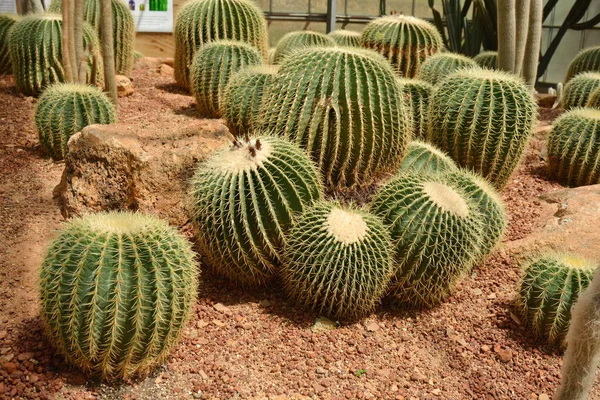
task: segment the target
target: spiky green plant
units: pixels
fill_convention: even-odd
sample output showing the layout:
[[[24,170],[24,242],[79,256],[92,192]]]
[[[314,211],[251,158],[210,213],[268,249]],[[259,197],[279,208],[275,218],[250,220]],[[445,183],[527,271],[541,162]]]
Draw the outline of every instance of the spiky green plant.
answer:
[[[414,137],[418,139],[423,139],[426,135],[428,117],[429,99],[434,90],[434,86],[422,80],[405,78],[398,78],[397,80],[403,100],[411,109]]]
[[[114,50],[116,74],[125,75],[129,75],[133,67],[134,57],[135,25],[133,15],[124,2],[120,0],[111,0]],[[96,30],[100,38],[101,25],[100,21],[101,9],[101,0],[84,0],[84,20],[91,24]],[[58,0],[54,0],[50,5],[49,12],[61,13],[62,2]]]
[[[332,318],[353,319],[362,317],[372,311],[383,295],[394,272],[392,261],[392,243],[386,228],[378,218],[364,211],[351,207],[342,207],[338,203],[325,201],[316,203],[301,215],[290,231],[285,248],[285,261],[282,265],[282,278],[286,291],[300,306],[313,310]]]
[[[268,64],[272,65],[276,64],[274,62],[274,57],[276,49],[275,47],[270,47],[268,51]]]
[[[420,71],[419,78],[434,85],[439,83],[450,74],[462,68],[473,67],[477,67],[477,63],[472,59],[460,54],[447,52],[445,53],[437,53],[426,59],[423,63]]]
[[[9,56],[9,49],[8,45],[9,29],[13,26],[15,22],[19,21],[21,17],[19,15],[7,13],[0,13],[0,75],[6,75],[12,73],[12,69]]]
[[[587,105],[592,94],[596,89],[600,87],[600,72],[583,72],[572,78],[564,87],[562,102],[563,108],[566,110],[577,107],[583,107]]]
[[[336,189],[367,185],[386,172],[393,171],[399,164],[410,136],[412,126],[409,111],[402,101],[400,91],[389,63],[372,51],[340,47],[305,49],[286,59],[282,66],[260,113],[260,120],[257,125],[293,140],[306,150],[317,164],[329,187]]]
[[[578,53],[576,57],[573,59],[569,65],[565,82],[569,82],[570,79],[583,72],[600,72],[600,45],[595,47],[587,48]]]
[[[336,46],[336,42],[330,37],[322,33],[310,31],[292,31],[294,32],[289,32],[282,36],[278,43],[273,56],[273,60],[274,64],[281,64],[286,57],[298,50],[310,47],[328,47]]]
[[[198,240],[201,253],[216,271],[232,280],[245,285],[264,284],[277,273],[285,240],[284,235],[294,220],[294,213],[302,212],[307,206],[321,197],[321,186],[316,169],[306,154],[294,144],[284,139],[266,135],[262,135],[245,142],[236,141],[231,148],[221,151],[199,165],[191,183],[191,200],[192,218],[198,230]]]
[[[110,379],[126,379],[137,374],[142,374],[163,361],[176,344],[191,313],[196,299],[198,267],[188,241],[165,222],[151,216],[133,213],[112,212],[86,215],[82,218],[75,218],[66,224],[52,243],[43,261],[40,278],[42,315],[48,337],[68,361],[88,372]]]
[[[11,62],[17,90],[27,95],[37,95],[47,86],[53,83],[64,82],[64,71],[62,65],[62,20],[60,16],[52,14],[31,14],[15,23],[9,34],[9,49]],[[100,45],[95,31],[88,23],[83,24],[83,34],[84,48],[92,50],[88,57],[87,83],[94,80],[92,76],[94,59],[96,60],[96,72],[95,81],[101,84],[103,80],[102,58],[100,54]]]
[[[435,26],[424,20],[415,17],[400,15],[395,15],[374,19],[366,25],[361,37],[361,43],[363,47],[374,49],[388,59],[400,76],[411,78],[418,76],[421,65],[427,57],[440,51],[443,46],[443,40]]]
[[[600,109],[600,86],[590,93],[590,94],[586,107],[598,109]]]
[[[478,65],[484,68],[491,69],[497,69],[497,59],[498,55],[497,51],[485,51],[475,56],[473,59]]]
[[[551,177],[562,183],[572,186],[600,184],[600,110],[589,108],[576,108],[559,116],[555,122],[548,139],[548,168]]]
[[[521,79],[509,73],[476,68],[454,72],[441,83],[431,97],[430,101],[428,130],[426,140],[434,144],[444,151],[460,166],[468,168],[484,176],[498,189],[503,187],[518,164],[533,130],[537,106],[531,92]]]
[[[433,173],[456,169],[458,168],[452,159],[434,146],[427,143],[416,140],[409,142],[406,153],[400,165],[399,172],[404,173],[418,174],[423,173]]]
[[[185,3],[178,12],[175,24],[175,51],[174,72],[177,83],[186,88],[190,86],[189,75],[189,68],[196,52],[209,42],[227,39],[245,42],[257,48],[264,60],[268,61],[268,38],[267,23],[262,11],[252,0],[192,0]]]
[[[198,110],[206,117],[220,117],[225,97],[225,90],[232,75],[248,66],[263,65],[263,59],[256,48],[242,42],[222,40],[207,44],[195,54],[190,70],[190,85],[191,93],[195,97]]]
[[[548,253],[539,255],[527,262],[524,266],[524,274],[521,280],[517,297],[515,303],[523,322],[535,335],[553,345],[561,345],[568,330],[571,318],[571,306],[576,302],[579,295],[589,284],[597,264],[573,254]]]
[[[328,36],[332,38],[336,43],[337,45],[349,47],[359,47],[362,45],[360,44],[361,34],[352,30],[339,29],[341,30],[336,30],[329,33]]]
[[[275,66],[256,66],[246,68],[232,75],[230,80],[225,90],[222,105],[222,114],[231,133],[237,137],[247,133],[251,130],[252,122],[256,117],[260,111],[264,95],[275,78],[278,68]]]

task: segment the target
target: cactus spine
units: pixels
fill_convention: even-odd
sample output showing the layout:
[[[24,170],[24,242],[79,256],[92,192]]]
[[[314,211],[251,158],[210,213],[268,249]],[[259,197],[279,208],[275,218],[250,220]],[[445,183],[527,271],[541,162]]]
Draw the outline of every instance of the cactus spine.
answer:
[[[336,30],[329,33],[328,36],[332,38],[336,43],[336,44],[340,46],[351,47],[359,47],[361,46],[360,42],[361,34],[357,32],[343,29],[339,30]]]
[[[477,64],[483,68],[492,69],[497,69],[497,62],[498,55],[496,51],[485,51],[475,56],[473,59]]]
[[[40,281],[41,287],[42,316],[48,337],[68,361],[88,372],[110,379],[126,379],[134,375],[143,373],[166,358],[180,336],[185,323],[192,311],[196,296],[198,267],[189,242],[166,223],[153,217],[130,213],[111,212],[96,214],[74,219],[67,223],[50,247],[42,264]]]
[[[198,240],[201,253],[216,271],[232,280],[245,285],[263,284],[277,274],[285,233],[294,220],[294,213],[302,212],[307,206],[321,197],[321,187],[317,171],[307,155],[294,144],[280,138],[269,136],[261,136],[242,142],[235,142],[233,146],[200,163],[191,184],[191,199],[192,217],[198,229]]]
[[[0,75],[8,75],[12,73],[12,69],[9,56],[9,48],[8,44],[9,30],[16,22],[20,20],[20,16],[14,14],[4,13],[0,13]]]
[[[175,23],[175,78],[178,84],[186,88],[189,88],[189,68],[197,50],[201,49],[207,43],[214,41],[227,39],[245,42],[257,48],[264,60],[268,61],[268,40],[267,23],[262,11],[254,2],[247,0],[191,0],[184,4],[179,11]]]
[[[564,96],[562,100],[562,104],[565,110],[577,107],[583,107],[587,105],[593,92],[600,87],[600,72],[583,72],[572,78],[564,87]]]
[[[337,45],[333,38],[321,33],[310,31],[292,31],[294,32],[289,32],[282,36],[278,43],[273,56],[273,60],[274,64],[281,64],[286,57],[298,50],[310,47],[332,47]]]
[[[442,81],[448,75],[462,68],[471,67],[476,67],[477,63],[468,57],[458,54],[448,52],[446,53],[437,53],[426,59],[421,66],[419,78],[433,85],[436,85]]]
[[[434,90],[434,86],[424,81],[415,79],[401,78],[397,80],[404,103],[408,105],[412,112],[412,117],[414,137],[418,139],[424,139],[426,135],[428,117],[429,101],[430,97]]]
[[[458,168],[452,159],[434,146],[427,143],[415,140],[408,143],[406,154],[403,159],[399,169],[399,173],[409,173],[413,174],[442,172],[456,169]]]
[[[569,65],[565,81],[567,84],[570,79],[583,72],[600,72],[600,46],[593,47],[584,49],[573,59]]]

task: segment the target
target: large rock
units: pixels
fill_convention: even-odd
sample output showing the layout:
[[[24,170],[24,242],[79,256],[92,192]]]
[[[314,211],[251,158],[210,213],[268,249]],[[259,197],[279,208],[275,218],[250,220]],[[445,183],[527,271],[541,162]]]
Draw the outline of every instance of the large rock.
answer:
[[[153,126],[146,128],[133,128],[125,124],[101,125],[88,126],[69,140],[65,168],[60,183],[55,189],[55,195],[59,198],[63,215],[67,217],[105,210],[137,210],[150,212],[167,219],[173,224],[182,226],[187,220],[185,209],[185,194],[188,182],[193,173],[195,164],[220,149],[230,144],[233,138],[226,127],[218,120],[199,120],[191,122],[187,121],[185,126]]]

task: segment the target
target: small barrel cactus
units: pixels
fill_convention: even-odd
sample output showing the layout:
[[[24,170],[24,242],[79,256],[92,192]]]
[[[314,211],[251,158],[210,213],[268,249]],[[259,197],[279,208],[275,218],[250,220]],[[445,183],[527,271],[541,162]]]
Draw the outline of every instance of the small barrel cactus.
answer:
[[[421,173],[434,173],[457,169],[458,168],[452,159],[434,146],[427,143],[416,140],[408,144],[406,152],[399,169],[400,173],[420,174]]]
[[[424,20],[415,17],[399,15],[376,18],[367,24],[362,34],[361,43],[363,47],[374,49],[388,59],[400,76],[411,78],[418,77],[421,65],[427,57],[440,51],[443,46],[442,38],[435,26]]]
[[[263,98],[269,87],[275,78],[278,68],[275,66],[256,66],[243,69],[232,76],[225,90],[222,105],[222,114],[231,133],[237,137],[248,133],[251,129],[253,121],[260,111]]]
[[[278,271],[285,234],[294,220],[294,213],[301,212],[314,201],[321,197],[321,185],[314,165],[305,153],[293,143],[281,138],[263,135],[243,142],[236,141],[231,148],[221,151],[199,165],[191,184],[191,200],[192,218],[197,228],[200,251],[210,266],[220,274],[244,285],[262,284],[273,278]]]
[[[456,71],[443,81],[432,95],[430,101],[428,130],[426,140],[434,144],[444,151],[460,166],[468,168],[484,176],[497,188],[501,189],[506,183],[519,162],[526,145],[533,132],[533,126],[536,115],[536,103],[528,87],[517,77],[508,73],[477,68]]]
[[[523,322],[537,336],[545,340],[552,345],[562,345],[570,324],[571,316],[571,306],[576,302],[579,295],[590,283],[594,272],[597,267],[596,263],[584,259],[576,255],[568,254],[555,254],[551,253],[538,256],[528,261],[524,267],[524,273],[515,303]]]
[[[336,42],[330,37],[322,33],[310,31],[292,31],[294,32],[289,32],[282,36],[277,45],[273,58],[273,64],[281,64],[284,58],[298,50],[299,50],[309,47],[324,47],[335,46]]]
[[[342,29],[340,30],[336,30],[329,33],[328,36],[332,38],[336,43],[336,44],[340,46],[353,47],[360,47],[361,34],[357,32],[349,30]]]
[[[332,202],[318,202],[304,212],[290,231],[285,248],[285,261],[282,265],[282,278],[286,291],[301,306],[318,312],[331,318],[350,319],[360,318],[371,312],[384,294],[394,271],[392,261],[392,243],[386,228],[378,218],[364,211],[344,207]]]
[[[10,57],[17,90],[23,94],[36,96],[47,86],[53,83],[64,82],[64,71],[62,65],[62,20],[59,15],[49,14],[32,14],[15,23],[9,34],[9,45]],[[100,84],[103,80],[103,73],[102,58],[100,54],[100,45],[96,32],[88,23],[83,24],[83,34],[84,48],[92,50],[88,58],[88,65],[87,82],[95,81]],[[96,76],[92,77],[94,59],[96,63]]]
[[[35,122],[41,144],[54,160],[60,160],[64,158],[67,152],[67,143],[70,137],[85,127],[92,124],[108,124],[116,122],[116,107],[100,89],[92,86],[81,84],[65,84],[59,83],[49,86],[40,96],[35,113]]]
[[[583,107],[587,105],[593,92],[600,87],[600,72],[583,72],[572,78],[564,87],[562,102],[564,109],[567,110],[577,107]]]
[[[9,50],[8,43],[9,31],[12,26],[21,18],[19,15],[7,13],[0,13],[0,75],[8,75],[12,73],[12,69],[9,56]]]
[[[442,81],[448,75],[462,68],[473,67],[478,67],[477,63],[472,59],[462,55],[449,52],[444,53],[437,53],[426,59],[423,63],[420,71],[419,78],[434,85],[436,85]]]
[[[412,111],[412,119],[413,123],[414,137],[418,139],[423,139],[426,135],[427,125],[428,119],[429,99],[434,90],[434,86],[424,81],[414,79],[402,78],[398,78],[398,83],[404,103],[410,107]]]
[[[576,108],[559,116],[555,122],[548,139],[548,168],[551,177],[562,183],[572,186],[600,184],[600,110],[589,108]]]
[[[151,216],[132,213],[111,212],[89,215],[71,220],[60,232],[49,248],[41,268],[41,313],[48,337],[68,361],[87,372],[111,379],[126,379],[145,372],[165,359],[176,344],[191,313],[196,299],[198,267],[188,241],[166,223]]]
[[[600,109],[600,87],[598,87],[591,93],[590,94],[586,107],[598,109]]]
[[[230,40],[246,42],[256,48],[265,61],[267,61],[268,41],[267,23],[262,11],[252,0],[192,0],[185,3],[177,13],[174,32],[175,38],[175,45],[174,72],[176,81],[180,86],[188,88],[190,83],[189,69],[196,52],[209,42],[221,40]]]
[[[305,49],[286,59],[281,68],[261,111],[259,126],[294,140],[310,154],[325,177],[327,185],[333,189],[350,188],[369,184],[382,174],[396,169],[402,158],[411,133],[411,118],[408,109],[401,100],[400,91],[389,63],[372,51],[344,47]]]
[[[472,59],[481,67],[489,69],[497,69],[497,61],[498,53],[495,51],[486,51],[481,53],[480,53]]]
[[[225,89],[232,75],[248,66],[263,65],[263,60],[257,49],[243,42],[222,40],[205,45],[201,50],[197,51],[190,69],[190,87],[192,94],[195,98],[198,110],[206,117],[221,117],[223,106]]]
[[[584,49],[573,59],[569,65],[565,82],[569,82],[570,79],[583,72],[600,72],[600,46],[593,47]]]

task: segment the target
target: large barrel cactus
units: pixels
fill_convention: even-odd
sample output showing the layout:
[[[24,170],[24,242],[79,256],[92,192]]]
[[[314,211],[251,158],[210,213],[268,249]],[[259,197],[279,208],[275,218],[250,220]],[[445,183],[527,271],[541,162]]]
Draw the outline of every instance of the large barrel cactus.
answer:
[[[600,46],[593,47],[584,49],[573,59],[569,65],[565,82],[571,81],[569,80],[581,73],[590,71],[595,72],[600,72]]]
[[[17,90],[27,95],[37,95],[47,86],[53,83],[64,82],[64,71],[62,65],[62,20],[59,15],[49,14],[32,14],[15,23],[9,34],[9,45],[10,57],[16,84]],[[103,80],[103,71],[99,40],[95,31],[88,23],[83,24],[83,36],[84,48],[92,48],[88,58],[87,82],[93,81],[92,77],[94,58],[97,64],[95,80],[100,84]]]
[[[284,139],[270,136],[261,136],[242,142],[236,141],[231,148],[224,150],[198,165],[197,170],[191,184],[191,200],[192,218],[197,227],[200,252],[218,273],[244,285],[262,284],[273,278],[278,271],[285,234],[293,222],[295,213],[301,212],[314,201],[321,197],[321,185],[314,165],[303,151],[294,144]]]
[[[412,112],[413,130],[415,138],[420,139],[425,138],[426,134],[428,118],[429,99],[434,90],[434,86],[422,80],[405,78],[398,78],[398,83],[403,100],[410,108]]]
[[[476,55],[473,59],[478,65],[484,68],[491,69],[497,69],[497,63],[498,53],[495,51],[486,51]]]
[[[71,220],[60,232],[49,248],[41,267],[41,313],[49,339],[69,361],[87,372],[111,379],[126,379],[145,372],[165,359],[180,337],[184,326],[192,311],[196,299],[198,267],[189,242],[166,223],[153,217],[131,213],[112,212],[89,215]]]
[[[564,87],[562,102],[564,109],[568,110],[575,107],[583,107],[587,105],[591,96],[596,89],[600,87],[600,72],[583,72],[572,78]]]
[[[335,189],[367,185],[379,176],[396,168],[403,156],[411,131],[411,119],[408,108],[404,105],[392,70],[388,63],[372,51],[347,48],[314,48],[301,51],[286,59],[279,72],[261,112],[261,126],[295,141],[308,151],[325,177],[327,185]]]
[[[434,146],[427,143],[416,140],[409,142],[406,153],[400,165],[399,172],[404,173],[418,174],[423,173],[431,173],[442,172],[458,168],[452,159]]]
[[[536,104],[531,92],[519,78],[508,73],[476,68],[456,72],[447,77],[437,88],[430,100],[428,133],[426,139],[444,151],[459,165],[470,169],[484,176],[497,188],[503,187],[516,167],[532,133],[536,114]]]
[[[340,30],[336,30],[329,33],[328,36],[332,38],[336,43],[336,44],[340,46],[353,47],[360,47],[361,34],[357,32],[349,30],[341,29]]]
[[[388,59],[400,76],[411,78],[418,76],[421,65],[427,57],[440,51],[443,46],[442,38],[436,27],[424,20],[410,16],[394,15],[375,19],[366,25],[361,38],[361,43],[363,47],[374,49]]]
[[[600,110],[589,108],[576,108],[560,116],[555,122],[548,140],[548,168],[551,177],[570,186],[576,186],[600,184]]]
[[[220,117],[223,109],[223,104],[225,97],[225,90],[232,75],[248,66],[263,65],[263,60],[257,49],[243,42],[222,40],[214,42],[206,45],[195,54],[193,62],[190,68],[190,87],[192,94],[195,98],[198,110],[206,117]]]
[[[450,74],[462,68],[473,67],[477,67],[478,64],[472,59],[462,55],[449,52],[435,54],[425,60],[421,67],[419,78],[434,85],[436,85]]]
[[[537,256],[528,261],[524,267],[524,274],[521,280],[518,294],[515,303],[523,322],[535,335],[553,345],[562,345],[570,324],[571,316],[571,308],[577,300],[580,294],[590,283],[597,264],[573,254],[557,254],[551,253]]]
[[[0,13],[0,75],[6,75],[12,73],[12,69],[9,56],[9,49],[8,44],[9,30],[21,17],[15,14],[5,13]]]
[[[282,36],[278,43],[273,56],[273,60],[274,64],[281,64],[284,58],[298,50],[310,47],[322,47],[335,46],[336,42],[330,37],[322,33],[310,31],[292,31],[294,32],[289,32]]]
[[[333,318],[352,319],[361,317],[372,311],[385,292],[394,271],[392,261],[392,243],[386,228],[378,218],[364,211],[344,207],[332,202],[318,202],[303,213],[290,231],[285,248],[285,261],[282,266],[282,278],[287,292],[299,305]]]
[[[209,42],[226,39],[245,42],[257,48],[263,59],[267,62],[268,38],[267,23],[262,11],[252,0],[191,0],[184,4],[179,11],[175,23],[175,78],[178,84],[186,88],[189,88],[189,68],[196,52]]]

